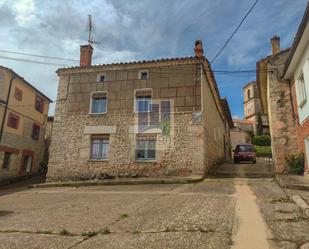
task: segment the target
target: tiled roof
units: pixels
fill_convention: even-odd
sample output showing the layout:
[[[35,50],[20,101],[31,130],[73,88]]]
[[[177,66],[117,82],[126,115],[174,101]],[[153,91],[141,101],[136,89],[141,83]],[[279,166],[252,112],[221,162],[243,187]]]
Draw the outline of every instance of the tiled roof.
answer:
[[[2,69],[10,72],[21,80],[27,85],[37,92],[42,96],[47,99],[50,103],[53,103],[53,101],[39,90],[31,84],[24,79],[23,77],[18,74],[13,70],[9,68],[2,66],[0,66],[0,69]]]
[[[82,67],[80,66],[71,67],[63,68],[58,69],[57,72],[58,73],[66,71],[84,70],[88,71],[90,69],[112,68],[125,67],[131,67],[131,66],[135,67],[139,67],[144,65],[147,66],[154,64],[151,66],[155,67],[156,65],[167,64],[171,64],[186,63],[200,62],[201,60],[205,60],[205,57],[200,58],[191,56],[189,57],[185,57],[169,58],[165,58],[154,60],[145,60],[137,61],[125,62],[121,62],[106,64],[102,64],[87,66]]]

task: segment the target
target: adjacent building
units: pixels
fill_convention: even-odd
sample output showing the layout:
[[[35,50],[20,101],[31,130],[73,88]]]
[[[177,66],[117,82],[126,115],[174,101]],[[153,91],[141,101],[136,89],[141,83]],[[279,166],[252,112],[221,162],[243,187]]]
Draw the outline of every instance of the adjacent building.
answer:
[[[44,148],[44,138],[49,105],[52,101],[45,95],[12,70],[8,68],[0,66],[0,180],[7,179],[30,174],[37,172],[43,160]]]
[[[276,172],[281,173],[288,172],[289,170],[285,158],[289,154],[297,152],[298,149],[297,144],[297,137],[296,122],[293,109],[291,85],[281,77],[284,69],[284,65],[290,53],[290,49],[280,50],[280,38],[276,36],[271,39],[272,50],[272,54],[264,58],[257,62],[257,85],[261,102],[261,110],[263,114],[267,114],[268,118],[271,138],[271,142],[273,158],[275,162],[275,168]]]
[[[211,167],[227,158],[230,152],[230,142],[229,133],[230,123],[226,108],[224,109],[212,70],[208,61],[203,54],[202,41],[195,41],[195,57],[189,57],[97,65],[91,65],[93,49],[90,45],[81,46],[80,66],[58,69],[59,81],[58,94],[54,118],[47,180],[89,179],[97,177],[122,176],[160,176],[173,175],[206,174]]]
[[[244,105],[244,119],[246,120],[253,121],[253,134],[258,134],[260,135],[269,133],[269,127],[268,122],[267,115],[262,112],[261,106],[258,89],[257,86],[256,81],[251,81],[243,87]]]
[[[286,61],[283,70],[282,76],[286,81],[285,85],[288,85],[291,90],[290,94],[293,101],[292,115],[295,117],[298,137],[297,138],[298,149],[305,154],[305,170],[308,171],[309,149],[309,104],[308,100],[309,94],[309,24],[308,26],[309,18],[309,5],[308,3],[305,13],[298,30]]]

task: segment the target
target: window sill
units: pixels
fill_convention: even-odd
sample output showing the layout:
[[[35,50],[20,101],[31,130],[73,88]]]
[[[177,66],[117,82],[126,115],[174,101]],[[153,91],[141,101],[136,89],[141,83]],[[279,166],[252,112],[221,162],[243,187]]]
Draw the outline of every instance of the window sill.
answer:
[[[106,162],[110,160],[107,159],[88,159],[89,162]]]
[[[155,163],[158,162],[154,159],[155,160],[140,159],[135,160],[135,163]]]
[[[102,115],[107,114],[107,112],[104,112],[100,113],[88,113],[88,115],[94,116],[98,115]]]

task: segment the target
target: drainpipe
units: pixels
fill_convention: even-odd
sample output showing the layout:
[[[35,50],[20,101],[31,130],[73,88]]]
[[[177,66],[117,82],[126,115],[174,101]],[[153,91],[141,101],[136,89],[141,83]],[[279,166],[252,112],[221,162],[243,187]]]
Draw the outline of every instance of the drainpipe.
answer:
[[[4,113],[2,122],[0,130],[0,145],[1,143],[2,137],[5,123],[6,115],[8,107],[9,99],[11,91],[13,81],[16,77],[16,75],[13,71],[13,75],[11,79],[10,80],[9,86],[8,93],[5,105]]]

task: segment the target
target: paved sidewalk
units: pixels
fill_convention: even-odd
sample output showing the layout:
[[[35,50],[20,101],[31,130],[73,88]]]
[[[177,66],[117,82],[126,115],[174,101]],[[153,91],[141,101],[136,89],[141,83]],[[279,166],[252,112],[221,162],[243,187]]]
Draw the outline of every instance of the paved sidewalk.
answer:
[[[309,175],[302,176],[296,175],[288,175],[278,174],[277,173],[276,178],[279,184],[282,188],[287,188],[292,189],[309,191]]]
[[[272,169],[273,165],[271,161],[266,159],[258,158],[256,164],[252,164],[251,162],[242,162],[238,164],[235,164],[232,162],[225,163],[219,166],[216,170],[214,174],[217,177],[227,177],[234,178],[232,177],[249,178],[270,178],[274,177],[274,174]]]

